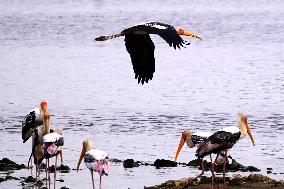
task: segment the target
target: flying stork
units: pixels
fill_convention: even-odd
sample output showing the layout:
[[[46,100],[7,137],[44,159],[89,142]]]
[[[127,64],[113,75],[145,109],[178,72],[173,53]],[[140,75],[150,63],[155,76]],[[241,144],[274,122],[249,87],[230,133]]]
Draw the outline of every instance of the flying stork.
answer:
[[[153,78],[153,74],[155,71],[155,61],[154,52],[155,46],[149,35],[150,34],[157,34],[166,41],[169,45],[175,49],[178,47],[179,49],[185,45],[189,45],[191,43],[188,43],[181,38],[180,35],[189,36],[196,38],[201,40],[202,39],[198,36],[181,28],[177,29],[170,25],[153,21],[141,23],[131,27],[123,30],[121,33],[113,35],[107,36],[101,36],[96,38],[95,41],[104,41],[122,36],[125,36],[125,45],[127,50],[130,55],[135,75],[135,79],[138,79],[138,85],[141,81],[142,86],[146,81],[146,83]]]
[[[77,166],[77,172],[78,172],[81,162],[83,159],[84,157],[84,161],[86,166],[90,171],[91,173],[93,189],[95,189],[93,173],[93,171],[98,172],[98,173],[100,176],[100,186],[99,188],[101,189],[102,177],[103,175],[107,175],[108,177],[108,169],[109,165],[108,156],[106,152],[98,149],[93,149],[93,144],[91,140],[89,139],[85,139],[87,140],[84,140],[82,149],[79,160]]]

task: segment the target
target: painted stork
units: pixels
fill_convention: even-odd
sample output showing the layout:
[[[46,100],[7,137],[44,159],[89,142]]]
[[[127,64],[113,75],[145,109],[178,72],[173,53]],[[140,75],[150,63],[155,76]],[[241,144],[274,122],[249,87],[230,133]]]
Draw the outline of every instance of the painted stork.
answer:
[[[175,157],[175,161],[176,161],[181,150],[185,143],[186,141],[187,146],[190,148],[199,147],[200,144],[210,136],[213,134],[209,132],[198,132],[192,133],[188,130],[186,130],[182,132],[182,133],[178,147],[176,153]],[[204,174],[204,169],[203,158],[201,162],[202,171],[197,177],[193,179],[190,183],[192,182]],[[224,158],[225,154],[224,152],[223,152],[220,153]],[[210,154],[211,164],[212,162],[212,158]],[[213,168],[211,168],[211,171],[213,175]],[[232,157],[230,156],[228,157],[232,159]],[[212,177],[212,179],[215,179],[215,177]]]
[[[48,125],[49,120],[50,116],[48,111],[47,108],[47,103],[46,101],[42,101],[40,105],[40,108],[36,108],[32,110],[29,114],[27,114],[22,123],[22,135],[23,143],[25,143],[34,133],[37,128],[38,127],[44,124],[44,122]],[[41,133],[40,135],[42,136]],[[39,132],[41,132],[40,130]]]
[[[93,149],[93,144],[91,140],[87,139],[85,140],[84,140],[82,149],[79,160],[77,166],[77,173],[78,171],[82,160],[84,157],[84,161],[86,166],[90,171],[91,173],[93,189],[95,189],[93,174],[93,171],[97,171],[100,176],[100,189],[101,189],[102,177],[103,175],[107,175],[108,177],[108,169],[109,165],[108,156],[106,152],[98,149]]]
[[[22,123],[22,137],[24,144],[32,135],[32,152],[29,158],[28,164],[28,168],[31,166],[29,166],[32,156],[34,157],[34,163],[36,166],[36,178],[37,178],[39,171],[39,166],[44,158],[42,153],[41,148],[43,138],[43,134],[44,135],[50,132],[49,125],[50,114],[49,113],[47,107],[47,103],[46,101],[42,101],[40,105],[40,108],[36,108],[27,115]]]
[[[95,41],[103,41],[115,38],[122,36],[125,36],[125,45],[127,50],[130,55],[135,75],[135,79],[138,79],[138,85],[141,81],[142,86],[146,81],[146,83],[153,78],[153,74],[155,71],[155,62],[154,51],[155,47],[149,35],[150,34],[157,34],[166,41],[169,45],[175,49],[178,47],[179,49],[185,45],[189,45],[191,43],[188,43],[181,38],[180,35],[189,36],[196,38],[201,40],[201,38],[194,34],[190,32],[186,31],[182,28],[176,29],[173,26],[159,22],[151,21],[152,22],[147,22],[139,24],[123,30],[121,33],[113,35],[107,36],[101,36],[96,38]]]
[[[44,154],[44,157],[47,161],[46,166],[46,177],[48,173],[48,178],[49,176],[49,159],[55,156],[55,162],[54,179],[54,187],[55,185],[56,179],[56,175],[57,163],[58,155],[60,155],[61,159],[61,163],[63,163],[62,147],[64,144],[64,139],[62,135],[62,133],[60,129],[56,129],[55,132],[44,135],[43,140],[42,150]],[[49,180],[50,182],[50,179]]]
[[[201,143],[198,148],[196,152],[196,156],[201,159],[203,159],[206,155],[210,155],[213,153],[217,154],[216,160],[217,158],[219,153],[223,151],[225,151],[225,160],[223,168],[223,175],[224,185],[225,183],[225,167],[227,160],[227,153],[228,149],[232,148],[239,140],[243,138],[247,135],[249,135],[253,145],[255,145],[253,137],[251,133],[250,128],[247,121],[247,116],[240,114],[237,121],[238,123],[238,127],[234,126],[229,126],[217,131],[210,136]],[[213,172],[214,170],[214,165],[213,167]],[[212,158],[211,161],[212,163]]]

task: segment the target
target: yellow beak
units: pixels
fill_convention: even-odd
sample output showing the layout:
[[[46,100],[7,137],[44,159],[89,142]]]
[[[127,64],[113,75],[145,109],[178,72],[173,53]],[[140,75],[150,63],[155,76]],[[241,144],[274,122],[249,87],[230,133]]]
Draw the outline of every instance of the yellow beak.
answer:
[[[247,132],[252,142],[253,146],[255,145],[254,140],[249,127],[247,123],[246,126]]]
[[[86,152],[87,151],[83,148],[85,147],[83,147],[81,152],[79,160],[77,166],[77,172],[78,172],[81,162],[83,159]]]
[[[181,149],[182,149],[183,145],[184,145],[185,141],[182,135],[180,141],[180,142],[177,149],[175,157],[175,161],[174,159],[175,163],[177,159]]]
[[[184,32],[182,35],[189,36],[200,40],[204,40],[202,38],[198,36],[191,32],[185,31]]]

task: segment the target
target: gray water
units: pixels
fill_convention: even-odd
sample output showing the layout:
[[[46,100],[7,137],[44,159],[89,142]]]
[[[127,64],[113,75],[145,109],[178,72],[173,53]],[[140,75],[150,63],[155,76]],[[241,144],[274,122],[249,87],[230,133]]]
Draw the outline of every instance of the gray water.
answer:
[[[144,1],[82,0],[74,1],[4,0],[0,0],[0,132],[0,158],[7,157],[19,163],[26,163],[31,150],[30,141],[24,144],[21,140],[21,122],[24,116],[43,99],[47,100],[52,117],[51,127],[61,127],[65,136],[64,163],[75,169],[83,140],[88,137],[92,139],[95,146],[108,152],[110,157],[123,160],[128,158],[153,163],[157,158],[173,159],[179,140],[180,133],[185,129],[196,131],[213,131],[226,126],[236,125],[237,114],[241,112],[248,115],[256,146],[252,146],[248,138],[239,141],[229,153],[241,164],[257,166],[265,174],[268,167],[273,168],[272,178],[284,179],[284,157],[283,148],[284,120],[284,22],[283,1],[255,0],[234,0],[230,1],[218,0]],[[115,34],[132,25],[149,20],[154,20],[185,28],[203,37],[204,41],[189,39],[192,43],[188,48],[174,51],[159,36],[151,36],[155,44],[156,70],[153,80],[143,86],[136,84],[129,56],[125,48],[123,38],[99,43],[92,42],[98,35]],[[122,164],[111,163],[110,175],[103,180],[104,188],[141,188],[161,183],[169,179],[176,179],[197,175],[198,170],[190,167],[182,167],[157,169],[145,166],[131,169],[124,169]],[[58,175],[64,182],[56,185],[72,188],[87,188],[92,186],[89,172],[82,163],[82,171]],[[183,148],[179,158],[179,162],[187,162],[195,158],[195,149]],[[0,183],[0,188],[22,188],[17,180]],[[29,176],[27,169],[12,174],[18,176]],[[97,174],[95,180],[98,184]]]

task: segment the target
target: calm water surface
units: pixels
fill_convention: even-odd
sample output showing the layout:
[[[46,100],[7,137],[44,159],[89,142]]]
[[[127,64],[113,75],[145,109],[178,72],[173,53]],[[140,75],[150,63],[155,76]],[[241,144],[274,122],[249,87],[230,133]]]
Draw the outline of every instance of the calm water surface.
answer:
[[[41,99],[47,99],[52,114],[51,127],[61,127],[65,136],[64,163],[74,168],[79,157],[82,140],[88,137],[94,141],[95,146],[108,152],[110,157],[123,160],[129,158],[152,163],[159,158],[172,159],[179,141],[180,132],[185,129],[207,131],[213,131],[226,126],[235,125],[237,114],[241,112],[248,114],[256,145],[252,146],[248,138],[241,140],[231,151],[231,155],[241,163],[258,167],[266,175],[266,168],[271,167],[275,174],[269,176],[278,179],[284,179],[284,154],[283,150],[284,118],[284,1],[253,0],[213,1],[160,1],[99,1],[86,0],[76,1],[0,0],[0,132],[0,158],[8,157],[19,163],[26,163],[31,149],[30,141],[23,145],[21,139],[21,121],[28,111],[38,105]],[[96,43],[92,41],[97,35],[117,33],[130,25],[149,20],[155,20],[171,24],[177,27],[181,26],[203,37],[204,41],[191,40],[191,46],[180,51],[169,48],[163,40],[156,36],[151,36],[156,46],[156,70],[153,80],[144,86],[137,85],[128,54],[124,46],[124,39],[120,38],[102,43]],[[104,178],[104,188],[141,188],[160,183],[169,179],[175,179],[197,175],[197,169],[185,167],[158,169],[151,167],[142,167],[131,169],[124,169],[122,164],[111,163],[110,176]],[[59,175],[65,182],[56,185],[74,188],[85,188],[91,186],[89,171],[82,164],[82,171]],[[186,162],[194,158],[194,149],[183,148],[178,161]],[[0,183],[0,188],[22,188],[17,180]],[[18,176],[29,176],[27,169],[12,174]]]

